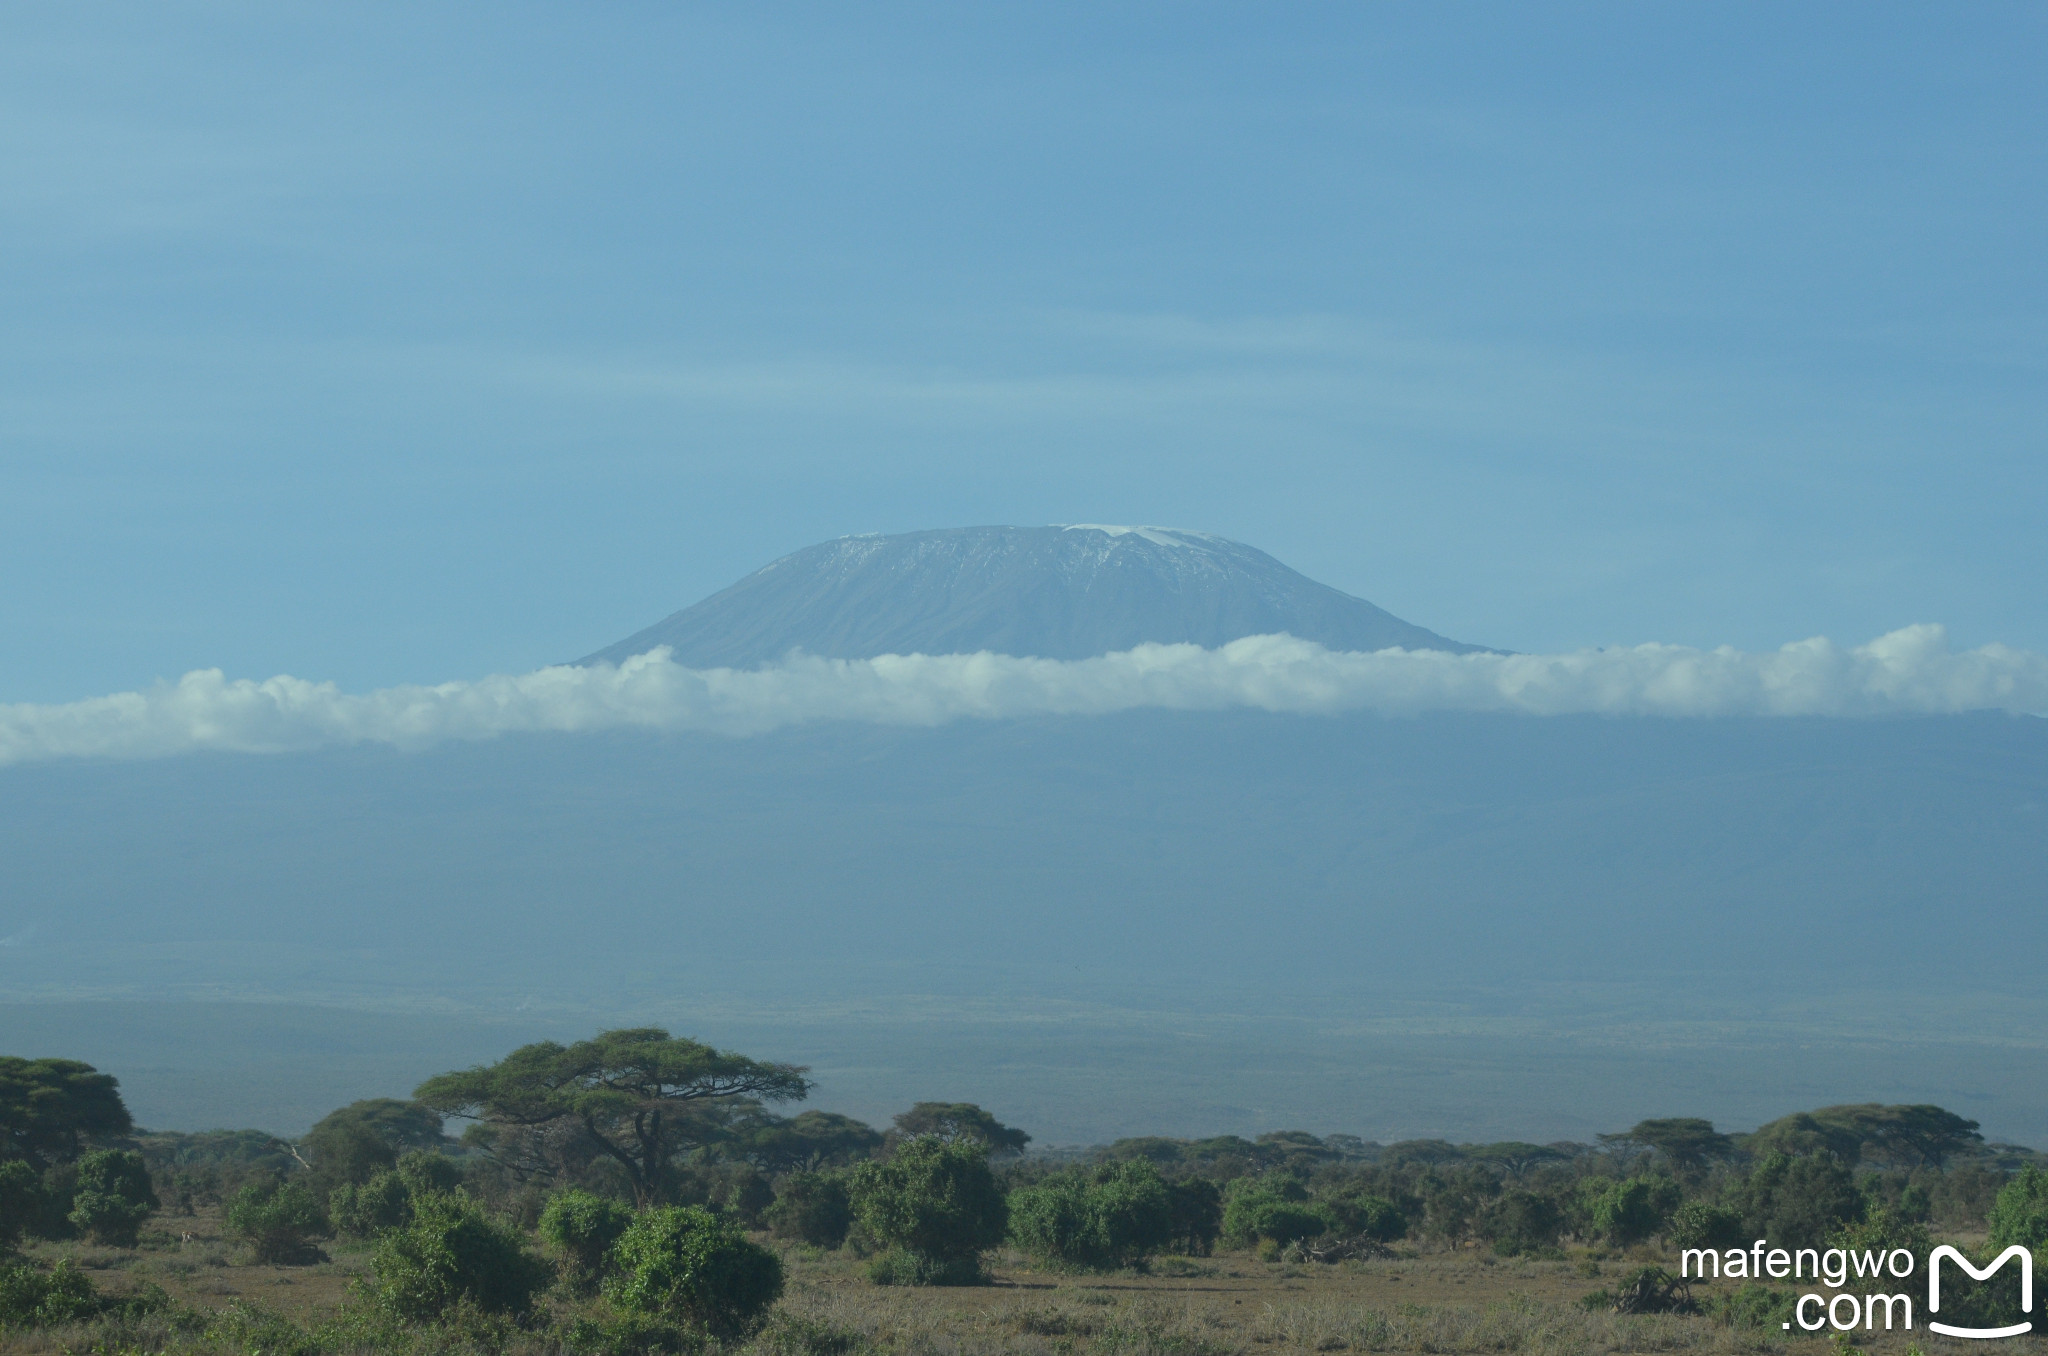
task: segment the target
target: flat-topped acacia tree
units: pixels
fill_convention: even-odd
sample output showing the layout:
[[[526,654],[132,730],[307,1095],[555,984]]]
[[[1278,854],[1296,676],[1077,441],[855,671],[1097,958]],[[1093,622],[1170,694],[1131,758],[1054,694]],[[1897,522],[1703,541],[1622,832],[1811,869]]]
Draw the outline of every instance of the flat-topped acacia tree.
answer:
[[[1603,1144],[1647,1149],[1661,1153],[1682,1173],[1703,1172],[1711,1161],[1728,1159],[1736,1154],[1736,1143],[1732,1137],[1717,1131],[1709,1120],[1698,1118],[1659,1118],[1642,1120],[1630,1130],[1616,1134],[1603,1134],[1598,1137]]]
[[[585,1141],[583,1148],[615,1162],[625,1175],[637,1202],[644,1207],[668,1199],[676,1155],[694,1142],[700,1108],[742,1100],[781,1102],[803,1099],[811,1089],[806,1067],[756,1061],[651,1027],[610,1031],[569,1046],[547,1041],[521,1047],[496,1064],[434,1077],[416,1088],[414,1099],[441,1114],[476,1120],[486,1127],[485,1146],[503,1152],[558,1140],[564,1130]],[[531,1157],[513,1167],[542,1172],[546,1167]]]
[[[21,1159],[40,1171],[53,1163],[75,1159],[90,1143],[132,1133],[134,1124],[119,1095],[117,1080],[84,1063],[68,1059],[0,1057],[0,1160]]]

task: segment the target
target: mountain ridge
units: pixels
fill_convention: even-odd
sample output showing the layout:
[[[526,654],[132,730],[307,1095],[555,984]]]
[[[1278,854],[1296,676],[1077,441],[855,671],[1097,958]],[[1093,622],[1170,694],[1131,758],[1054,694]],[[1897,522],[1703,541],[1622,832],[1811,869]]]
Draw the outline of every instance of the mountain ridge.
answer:
[[[689,667],[751,667],[774,662],[795,650],[830,658],[868,658],[887,653],[956,653],[985,651],[1057,659],[1087,658],[1148,643],[1191,643],[1213,648],[1244,636],[1284,632],[1340,650],[1430,649],[1469,654],[1486,648],[1447,638],[1298,573],[1263,551],[1214,534],[1159,527],[1074,524],[1037,527],[986,526],[840,537],[779,558],[719,592],[576,662],[613,664],[663,645]]]

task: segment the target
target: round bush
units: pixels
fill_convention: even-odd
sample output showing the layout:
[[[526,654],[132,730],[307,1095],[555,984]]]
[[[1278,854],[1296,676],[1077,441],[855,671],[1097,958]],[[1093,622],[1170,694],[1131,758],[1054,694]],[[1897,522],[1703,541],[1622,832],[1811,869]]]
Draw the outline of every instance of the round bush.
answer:
[[[1668,1231],[1668,1241],[1672,1247],[1681,1249],[1700,1248],[1719,1250],[1743,1246],[1749,1241],[1739,1211],[1696,1198],[1679,1206],[1672,1216]]]
[[[1664,1228],[1678,1202],[1678,1188],[1669,1179],[1632,1178],[1613,1184],[1594,1199],[1591,1214],[1593,1229],[1615,1246],[1628,1246],[1647,1239]]]
[[[1327,1231],[1328,1223],[1323,1214],[1311,1204],[1272,1200],[1253,1204],[1249,1221],[1249,1231],[1259,1239],[1283,1245],[1319,1236]]]
[[[1492,1241],[1497,1254],[1512,1256],[1538,1252],[1555,1246],[1564,1225],[1563,1213],[1551,1198],[1524,1190],[1509,1189],[1493,1202],[1482,1214],[1483,1233]]]
[[[411,1222],[413,1193],[397,1172],[387,1170],[376,1174],[363,1184],[342,1184],[332,1192],[329,1202],[329,1214],[333,1227],[342,1234],[358,1238],[372,1238]]]
[[[539,1218],[538,1233],[561,1255],[572,1278],[584,1284],[595,1284],[603,1273],[607,1252],[634,1221],[633,1211],[626,1204],[579,1189],[570,1189],[553,1196]]]
[[[920,1283],[959,1283],[981,1278],[981,1254],[1003,1242],[1008,1224],[1007,1203],[986,1162],[987,1146],[975,1140],[943,1141],[934,1136],[924,1136],[901,1143],[887,1160],[860,1164],[849,1177],[848,1187],[855,1217],[867,1237],[887,1249],[899,1250],[915,1260],[901,1274]]]
[[[1316,1204],[1308,1200],[1306,1189],[1290,1177],[1243,1179],[1234,1182],[1224,1208],[1223,1231],[1236,1244],[1263,1242],[1282,1246],[1326,1233],[1330,1222]]]
[[[22,1261],[0,1266],[0,1327],[35,1328],[81,1321],[97,1316],[104,1304],[89,1279],[73,1267],[68,1259],[59,1262],[50,1272],[40,1272]]]
[[[793,1173],[784,1181],[781,1192],[766,1212],[766,1221],[775,1237],[798,1241],[822,1248],[839,1248],[843,1243],[854,1219],[845,1180],[839,1174],[814,1172]]]
[[[1008,1200],[1011,1241],[1041,1264],[1058,1269],[1088,1270],[1107,1265],[1099,1256],[1086,1197],[1086,1185],[1079,1173],[1056,1173],[1029,1187],[1010,1192]]]
[[[530,1308],[534,1294],[547,1285],[553,1268],[526,1251],[519,1233],[486,1217],[473,1202],[459,1195],[438,1193],[413,1198],[413,1222],[385,1234],[372,1263],[385,1305],[399,1317],[412,1321],[433,1320],[459,1301],[467,1300],[485,1313],[521,1314]]]
[[[141,1155],[132,1151],[104,1150],[86,1154],[78,1160],[69,1221],[97,1243],[108,1246],[131,1248],[136,1245],[140,1224],[160,1206]]]
[[[443,1154],[427,1150],[415,1149],[399,1157],[393,1170],[414,1196],[454,1191],[462,1182],[462,1168],[456,1161]]]
[[[1408,1219],[1395,1203],[1381,1196],[1369,1194],[1350,1194],[1319,1202],[1329,1221],[1332,1231],[1347,1236],[1364,1238],[1377,1243],[1387,1243],[1405,1236],[1408,1228]]]
[[[1011,1194],[1009,1201],[1012,1240],[1046,1266],[1073,1270],[1108,1270],[1135,1265],[1171,1241],[1174,1223],[1171,1193],[1153,1163],[1141,1158],[1088,1171],[1061,1172]]]
[[[266,1264],[301,1265],[326,1260],[310,1239],[327,1232],[327,1222],[317,1200],[307,1188],[296,1183],[281,1184],[273,1179],[250,1182],[230,1200],[224,1218],[229,1233],[247,1245],[255,1261]]]
[[[415,1198],[452,1192],[460,1185],[462,1173],[458,1164],[447,1156],[427,1150],[412,1150],[397,1158],[394,1167],[375,1173],[362,1182],[347,1182],[333,1190],[328,1200],[328,1215],[335,1230],[349,1237],[374,1238],[411,1222]]]
[[[2048,1174],[2035,1166],[2027,1165],[1998,1192],[1988,1217],[1993,1245],[2003,1248],[2018,1243],[2038,1251],[2048,1245]]]
[[[683,1322],[718,1337],[740,1337],[755,1330],[782,1292],[784,1279],[780,1258],[748,1240],[737,1224],[698,1207],[669,1207],[645,1212],[620,1237],[610,1252],[611,1275],[604,1284],[605,1296],[620,1308]]]

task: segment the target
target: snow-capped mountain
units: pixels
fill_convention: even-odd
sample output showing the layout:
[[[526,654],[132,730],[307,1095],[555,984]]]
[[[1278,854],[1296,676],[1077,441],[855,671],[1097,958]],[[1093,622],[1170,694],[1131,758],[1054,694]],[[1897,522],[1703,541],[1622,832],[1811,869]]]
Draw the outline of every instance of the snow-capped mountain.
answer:
[[[1084,658],[1152,642],[1217,646],[1244,636],[1285,632],[1338,650],[1374,650],[1396,647],[1467,652],[1481,648],[1446,638],[1304,576],[1259,550],[1212,534],[1159,528],[1078,524],[1042,527],[977,527],[840,538],[787,555],[720,592],[578,662],[616,662],[666,644],[685,665],[745,667],[775,661],[795,650],[828,657],[858,658],[890,653],[958,653],[983,651],[1063,659]]]

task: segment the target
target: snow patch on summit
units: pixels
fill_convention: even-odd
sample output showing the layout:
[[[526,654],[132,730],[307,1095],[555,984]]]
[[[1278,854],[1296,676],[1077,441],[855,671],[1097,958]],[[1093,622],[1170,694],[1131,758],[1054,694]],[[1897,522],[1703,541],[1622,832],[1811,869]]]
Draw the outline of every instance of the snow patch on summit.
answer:
[[[1197,549],[1212,538],[1210,534],[1161,527],[1112,525],[1086,523],[1056,525],[1067,531],[1098,531],[1113,537],[1132,534],[1159,545],[1180,549]]]

